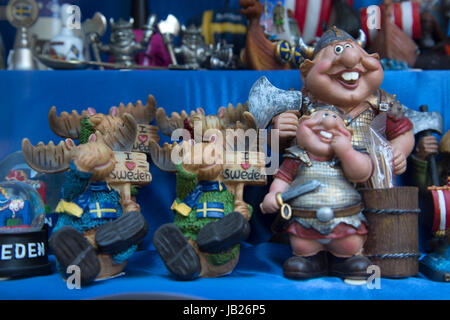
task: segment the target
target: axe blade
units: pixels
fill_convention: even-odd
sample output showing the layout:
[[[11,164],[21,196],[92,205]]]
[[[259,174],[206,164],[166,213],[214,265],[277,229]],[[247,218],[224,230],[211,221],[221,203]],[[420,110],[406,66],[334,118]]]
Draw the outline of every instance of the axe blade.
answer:
[[[107,29],[107,21],[105,17],[101,13],[97,12],[96,12],[92,18],[88,19],[87,18],[83,24],[84,32],[87,34],[96,33],[100,37],[102,37],[105,33]]]
[[[409,109],[406,109],[405,115],[413,124],[413,131],[414,135],[423,131],[430,130],[439,134],[442,135],[444,130],[443,119],[440,113],[436,111],[430,112],[421,112]]]
[[[249,112],[255,117],[258,127],[262,129],[267,127],[274,116],[286,111],[299,111],[302,104],[302,95],[300,91],[288,90],[284,90],[277,88],[271,84],[264,75],[255,82],[250,91],[248,100],[249,108]]]

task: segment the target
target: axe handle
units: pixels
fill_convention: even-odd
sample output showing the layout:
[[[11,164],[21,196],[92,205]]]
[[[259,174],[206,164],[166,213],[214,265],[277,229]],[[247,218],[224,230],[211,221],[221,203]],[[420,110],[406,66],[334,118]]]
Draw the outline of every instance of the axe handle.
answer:
[[[427,160],[429,164],[430,172],[433,186],[439,186],[440,184],[437,166],[436,159],[434,155],[429,155]],[[431,131],[428,131],[428,130],[424,132],[424,136],[432,136]]]
[[[430,172],[433,186],[440,186],[436,160],[434,155],[430,155],[427,159],[430,167]],[[428,105],[421,105],[418,109],[422,112],[428,112]],[[433,135],[431,130],[427,130],[423,132],[423,136],[429,136]]]

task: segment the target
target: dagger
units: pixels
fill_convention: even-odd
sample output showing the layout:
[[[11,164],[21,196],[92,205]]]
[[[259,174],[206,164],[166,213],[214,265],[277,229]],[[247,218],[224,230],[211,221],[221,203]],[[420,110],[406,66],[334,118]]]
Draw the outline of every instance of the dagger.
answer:
[[[295,198],[310,192],[314,191],[322,185],[318,180],[312,180],[308,182],[291,188],[286,191],[282,193],[276,193],[276,197],[277,203],[281,206],[280,213],[284,219],[289,220],[292,216],[292,211],[291,207],[287,202]]]

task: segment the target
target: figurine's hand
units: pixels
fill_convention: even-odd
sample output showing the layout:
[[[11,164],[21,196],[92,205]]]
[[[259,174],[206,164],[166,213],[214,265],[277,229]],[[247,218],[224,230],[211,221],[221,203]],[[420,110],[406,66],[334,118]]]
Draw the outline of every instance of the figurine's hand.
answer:
[[[246,220],[250,220],[250,210],[249,205],[245,202],[241,200],[236,200],[234,203],[234,211],[241,213]]]
[[[298,117],[296,113],[292,112],[285,112],[278,115],[273,118],[273,129],[279,129],[279,138],[283,140],[287,140],[296,137],[296,133],[298,124]]]
[[[394,160],[393,158],[394,164],[394,174],[399,175],[400,175],[405,172],[407,166],[407,162],[405,157],[403,153],[401,151],[394,149]]]
[[[96,164],[96,155],[92,153],[86,152],[79,154],[76,158],[74,162],[78,170],[82,172],[92,172]]]
[[[267,194],[266,195],[263,201],[260,205],[261,212],[264,214],[269,213],[273,213],[279,210],[281,208],[280,207],[276,199],[276,193],[272,192],[271,192]]]
[[[332,130],[333,134],[333,137],[331,143],[331,147],[334,151],[336,155],[336,156],[341,157],[340,156],[345,154],[353,148],[351,142],[351,136],[349,132],[345,130],[346,131],[342,131],[338,129],[336,130]]]
[[[415,150],[416,152],[415,154],[417,158],[422,159],[420,160],[425,160],[431,155],[437,154],[439,149],[439,145],[435,137],[430,135],[431,136],[425,136],[420,139]]]
[[[134,212],[140,212],[140,206],[135,201],[131,200],[127,200],[122,203],[123,212],[124,211],[125,213]]]

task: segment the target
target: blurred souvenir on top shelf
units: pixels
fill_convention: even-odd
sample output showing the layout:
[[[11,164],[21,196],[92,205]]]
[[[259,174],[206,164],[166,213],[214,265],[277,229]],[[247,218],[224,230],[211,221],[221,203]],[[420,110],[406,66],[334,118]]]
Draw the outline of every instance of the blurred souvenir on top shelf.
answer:
[[[37,67],[37,62],[34,56],[33,40],[31,35],[30,28],[38,19],[39,9],[37,3],[33,0],[10,0],[6,8],[6,15],[9,22],[17,29],[13,48],[9,53],[7,60],[8,70],[35,70]]]
[[[81,25],[76,26],[72,20],[72,18],[80,8],[65,3],[61,8],[60,12],[61,24],[61,32],[51,39],[50,43],[50,56],[56,59],[71,61],[73,60],[78,61],[84,61],[84,45],[83,40],[75,35],[74,30],[77,26],[81,30]]]
[[[159,30],[155,30],[145,51],[138,52],[135,56],[135,60],[138,65],[147,66],[162,66],[166,67],[172,64],[169,53],[163,42],[162,36],[159,32]],[[147,0],[133,0],[131,4],[131,16],[134,20],[133,30],[137,42],[141,41],[144,35],[144,26],[148,20],[149,14]]]
[[[178,66],[188,69],[234,69],[233,49],[233,46],[225,43],[217,43],[214,47],[212,44],[206,45],[203,37],[201,28],[197,27],[194,25],[187,26],[189,27],[182,26],[182,42],[180,46],[174,49],[174,52],[182,59],[177,59],[183,64]]]
[[[217,9],[204,11],[201,15],[195,16],[188,20],[187,25],[189,29],[191,25],[195,25],[201,33],[204,43],[208,46],[212,46],[216,50],[220,50],[220,48],[231,48],[233,54],[231,66],[232,67],[242,68],[239,58],[240,52],[245,46],[245,41],[247,29],[247,19],[239,12],[239,8],[237,8],[230,6],[229,0],[226,0],[223,7]]]
[[[362,28],[367,34],[369,52],[378,52],[383,59],[388,62],[384,66],[388,68],[398,69],[400,63],[406,63],[409,68],[432,69],[449,69],[449,57],[445,54],[446,30],[448,25],[449,5],[447,0],[417,1],[400,1],[384,0],[381,6],[371,6],[361,9]]]
[[[312,0],[280,1],[270,1],[240,0],[241,13],[248,18],[249,23],[246,41],[246,46],[241,56],[243,62],[248,68],[258,70],[279,70],[297,68],[304,58],[301,52],[302,43],[313,45],[327,28],[333,25],[340,27],[355,37],[359,36],[360,21],[359,15],[350,4],[353,1]]]

